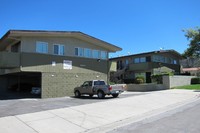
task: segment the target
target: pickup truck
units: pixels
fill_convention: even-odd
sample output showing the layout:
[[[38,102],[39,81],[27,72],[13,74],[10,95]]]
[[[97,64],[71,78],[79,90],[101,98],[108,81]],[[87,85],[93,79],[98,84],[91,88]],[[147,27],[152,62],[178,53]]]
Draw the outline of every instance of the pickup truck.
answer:
[[[79,87],[74,88],[74,91],[75,97],[79,97],[83,94],[86,94],[90,96],[91,98],[93,95],[97,95],[99,99],[101,99],[105,97],[105,95],[111,95],[115,98],[119,96],[118,95],[124,91],[123,86],[114,86],[106,85],[105,81],[101,80],[93,80],[91,81],[86,81]]]

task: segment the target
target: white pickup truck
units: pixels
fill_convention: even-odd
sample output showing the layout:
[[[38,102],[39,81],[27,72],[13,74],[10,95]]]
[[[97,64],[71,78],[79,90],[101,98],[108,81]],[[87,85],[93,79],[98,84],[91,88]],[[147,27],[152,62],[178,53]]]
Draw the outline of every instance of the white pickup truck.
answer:
[[[94,95],[96,95],[101,99],[105,97],[105,95],[111,95],[115,98],[119,96],[118,95],[124,91],[124,90],[123,86],[116,86],[106,85],[105,81],[101,80],[93,80],[91,81],[86,81],[79,87],[74,88],[74,91],[75,97],[79,97],[83,94],[86,94],[90,96],[91,98]]]

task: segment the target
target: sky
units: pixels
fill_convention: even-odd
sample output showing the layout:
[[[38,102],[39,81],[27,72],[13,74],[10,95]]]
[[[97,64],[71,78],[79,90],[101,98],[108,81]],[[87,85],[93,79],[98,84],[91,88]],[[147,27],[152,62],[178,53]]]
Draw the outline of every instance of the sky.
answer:
[[[173,49],[182,54],[187,49],[189,42],[184,35],[183,29],[196,28],[194,27],[200,26],[200,0],[0,0],[0,39],[9,29],[22,30],[44,30],[67,31],[80,31],[105,41],[122,48],[122,51],[110,54],[110,57],[116,57],[131,54],[135,54],[163,49],[166,50]]]

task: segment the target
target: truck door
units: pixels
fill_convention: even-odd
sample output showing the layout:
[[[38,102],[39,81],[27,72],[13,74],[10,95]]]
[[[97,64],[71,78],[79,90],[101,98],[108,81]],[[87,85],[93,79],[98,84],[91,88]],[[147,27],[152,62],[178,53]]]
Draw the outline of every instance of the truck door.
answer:
[[[89,94],[92,93],[92,81],[88,81],[84,82],[84,83],[82,87],[83,88],[81,93]]]

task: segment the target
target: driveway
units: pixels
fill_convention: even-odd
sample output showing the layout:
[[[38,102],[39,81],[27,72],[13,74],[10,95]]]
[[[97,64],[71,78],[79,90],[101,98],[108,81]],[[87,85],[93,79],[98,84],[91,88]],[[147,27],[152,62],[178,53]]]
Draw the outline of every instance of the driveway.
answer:
[[[92,103],[93,99],[86,99],[92,102],[81,105],[70,106],[67,102],[68,107],[64,107],[56,109],[52,109],[38,112],[4,117],[0,117],[0,131],[6,133],[24,132],[31,133],[65,133],[69,132],[72,133],[89,132],[87,133],[100,132],[105,133],[126,125],[143,120],[170,110],[177,108],[195,101],[199,99],[200,92],[197,92],[185,90],[166,90],[164,91],[150,92],[145,95],[138,95],[124,94],[126,98],[115,98],[117,99],[109,98],[104,100],[100,100],[97,102],[93,102]],[[67,99],[71,99],[83,101],[86,100],[84,99],[65,98]],[[98,99],[94,99],[94,101]]]
[[[118,98],[114,98],[111,96],[106,96],[105,99],[98,99],[97,96],[95,96],[91,98],[88,96],[83,96],[80,98],[74,98],[74,96],[69,97],[53,98],[46,99],[32,98],[27,99],[27,98],[22,99],[4,100],[0,100],[0,117],[10,116],[24,114],[28,113],[32,113],[42,111],[54,109],[65,108],[69,107],[82,105],[100,102],[103,102],[112,100],[125,98],[135,96],[144,95],[149,93],[139,92],[123,92]]]

